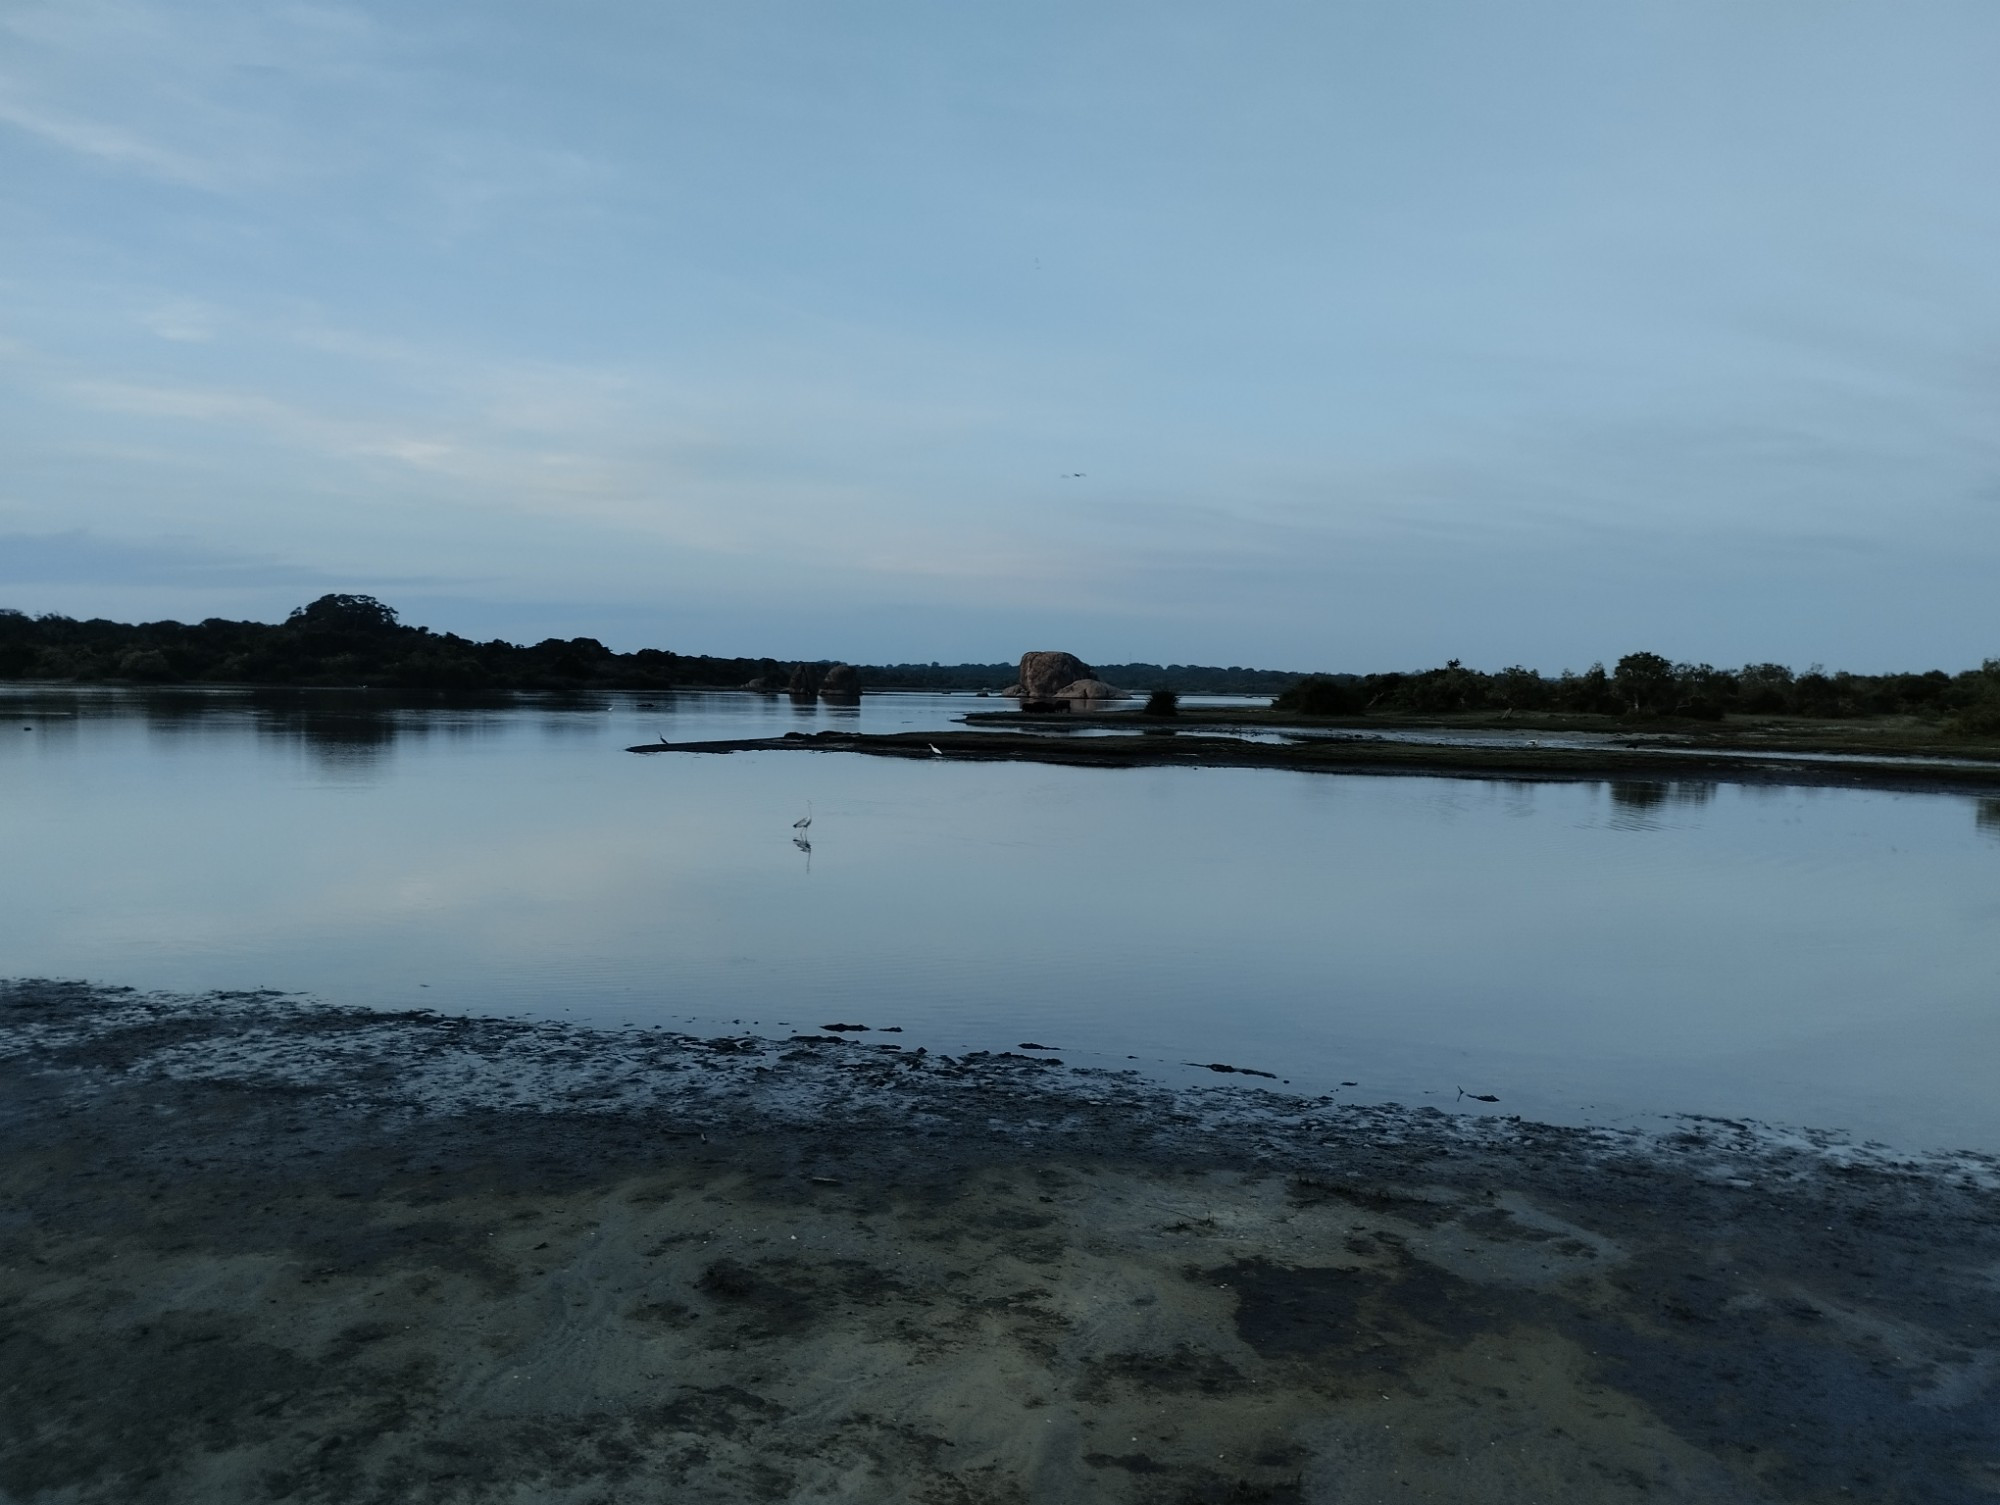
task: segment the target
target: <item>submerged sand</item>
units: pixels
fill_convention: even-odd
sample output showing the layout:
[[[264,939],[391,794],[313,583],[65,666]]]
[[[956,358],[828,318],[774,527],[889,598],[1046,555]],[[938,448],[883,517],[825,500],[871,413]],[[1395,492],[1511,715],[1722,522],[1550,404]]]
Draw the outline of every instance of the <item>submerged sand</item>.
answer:
[[[1232,1085],[1190,1090],[1018,1056],[943,1057],[887,1048],[879,1035],[773,1041],[345,1010],[269,995],[166,996],[20,982],[0,991],[0,1496],[17,1501],[1976,1501],[2000,1497],[2000,1166],[1974,1155],[1920,1159],[1709,1119],[1660,1137],[1328,1102]]]

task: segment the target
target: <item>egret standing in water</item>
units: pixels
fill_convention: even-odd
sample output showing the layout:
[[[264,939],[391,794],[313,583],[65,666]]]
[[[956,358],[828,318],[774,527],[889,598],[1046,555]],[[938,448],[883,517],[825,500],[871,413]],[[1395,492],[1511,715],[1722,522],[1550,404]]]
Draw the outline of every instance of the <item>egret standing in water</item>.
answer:
[[[794,829],[803,832],[810,828],[813,820],[811,802],[808,799],[808,813],[800,819],[794,822]]]

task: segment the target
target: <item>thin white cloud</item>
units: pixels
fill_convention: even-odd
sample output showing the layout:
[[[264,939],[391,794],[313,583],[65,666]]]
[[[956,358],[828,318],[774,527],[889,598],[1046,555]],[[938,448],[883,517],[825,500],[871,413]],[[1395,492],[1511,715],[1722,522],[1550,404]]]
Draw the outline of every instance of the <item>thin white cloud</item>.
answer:
[[[0,585],[31,584],[220,585],[335,586],[347,577],[296,565],[276,557],[217,547],[186,537],[115,538],[78,528],[56,533],[0,532]],[[435,585],[435,577],[409,576],[400,584]]]
[[[181,343],[207,343],[215,338],[219,312],[210,305],[192,300],[176,300],[155,307],[141,316],[141,322],[156,336],[167,341]]]
[[[303,416],[268,397],[197,388],[88,378],[70,383],[67,390],[77,401],[102,411],[152,417],[184,418],[205,421],[234,420],[253,422],[269,427],[302,429],[309,426]]]
[[[28,0],[0,18],[0,123],[107,167],[214,194],[323,179],[353,164],[352,131],[328,131],[313,118],[330,103],[352,120],[371,121],[401,81],[383,59],[387,40],[364,14],[331,7],[220,3],[158,4],[140,0]]]
[[[96,412],[237,429],[322,460],[332,459],[358,466],[387,461],[406,475],[433,481],[428,499],[443,504],[608,524],[706,548],[746,551],[769,543],[763,531],[739,514],[733,521],[727,505],[697,504],[698,477],[680,485],[609,455],[592,451],[520,443],[481,428],[415,430],[406,422],[331,412],[259,394],[206,386],[78,377],[56,384],[53,393]],[[364,470],[351,478],[357,490],[369,487]]]
[[[221,186],[221,175],[212,164],[119,127],[29,101],[11,80],[0,76],[0,120],[57,147],[115,166],[132,169],[169,182],[212,191]]]

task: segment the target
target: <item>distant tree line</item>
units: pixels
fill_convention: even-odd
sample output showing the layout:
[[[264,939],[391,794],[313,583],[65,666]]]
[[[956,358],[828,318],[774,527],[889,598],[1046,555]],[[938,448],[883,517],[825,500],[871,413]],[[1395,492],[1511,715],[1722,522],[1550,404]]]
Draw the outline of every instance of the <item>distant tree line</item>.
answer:
[[[619,654],[592,638],[547,639],[532,645],[476,640],[401,624],[397,611],[370,596],[335,594],[299,607],[281,624],[223,620],[126,624],[0,609],[0,679],[382,687],[455,691],[716,688],[786,689],[800,666],[776,659],[682,655],[659,648]],[[1600,664],[1551,678],[1519,665],[1488,674],[1453,662],[1414,674],[1310,675],[1247,668],[1141,663],[1097,665],[1098,676],[1137,692],[1272,694],[1280,710],[1307,715],[1565,712],[1624,717],[1716,720],[1733,713],[1841,719],[1900,714],[1938,722],[1951,731],[2000,736],[2000,658],[1971,671],[1860,675],[1763,663],[1728,670],[1637,651],[1620,658],[1609,672]],[[870,690],[999,690],[1015,681],[1014,663],[859,665],[859,683]]]
[[[383,687],[461,691],[533,689],[571,692],[587,688],[739,687],[754,680],[784,683],[790,668],[774,659],[685,656],[654,648],[620,655],[593,638],[547,639],[531,646],[471,639],[400,624],[397,611],[366,595],[327,595],[292,612],[282,625],[212,618],[196,624],[163,621],[133,625],[0,610],[0,678],[105,681]]]
[[[547,639],[532,645],[477,640],[401,624],[398,611],[369,596],[337,593],[296,609],[282,625],[212,618],[192,625],[169,620],[135,625],[0,609],[0,679],[378,687],[459,691],[714,688],[787,689],[801,665],[776,659],[684,655],[656,648],[618,654],[594,638]],[[1098,672],[1121,686],[1143,691],[1164,686],[1195,693],[1276,693],[1298,678],[1297,673],[1181,665],[1105,665]],[[1016,680],[1015,662],[859,666],[860,684],[868,690],[1001,690]],[[823,672],[826,660],[803,666]]]
[[[1781,664],[1753,664],[1737,669],[1673,662],[1649,651],[1624,655],[1609,672],[1600,663],[1581,673],[1566,671],[1554,679],[1517,665],[1490,674],[1466,668],[1457,660],[1423,672],[1308,676],[1289,686],[1273,704],[1279,709],[1308,715],[1353,716],[1384,712],[1416,714],[1550,712],[1717,721],[1732,713],[1838,719],[1899,715],[1948,723],[1951,729],[1981,735],[2000,734],[2000,659],[1988,659],[1978,670],[1860,675],[1813,666],[1800,674]]]

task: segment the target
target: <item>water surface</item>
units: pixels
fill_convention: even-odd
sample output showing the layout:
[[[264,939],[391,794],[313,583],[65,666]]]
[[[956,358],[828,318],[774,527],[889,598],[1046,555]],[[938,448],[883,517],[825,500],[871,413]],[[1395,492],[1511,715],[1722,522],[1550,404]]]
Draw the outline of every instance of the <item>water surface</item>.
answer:
[[[351,1002],[769,1033],[842,1021],[902,1027],[899,1044],[954,1051],[1054,1044],[1067,1062],[1183,1073],[1185,1062],[1254,1066],[1311,1091],[1573,1121],[1652,1122],[1659,1113],[1700,1112],[1837,1128],[1904,1146],[2000,1149],[2000,1106],[1988,1080],[2000,1052],[2000,804],[1959,796],[1676,782],[1557,784],[1194,768],[1078,769],[794,752],[636,757],[624,745],[847,727],[870,731],[942,729],[991,698],[875,695],[845,709],[737,693],[447,707],[356,693],[148,692],[15,686],[0,690],[0,974],[67,976],[169,989],[276,987]],[[793,840],[810,807],[809,852]]]

